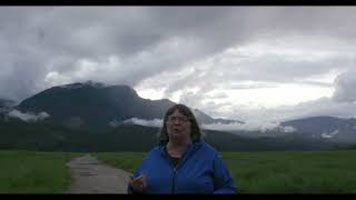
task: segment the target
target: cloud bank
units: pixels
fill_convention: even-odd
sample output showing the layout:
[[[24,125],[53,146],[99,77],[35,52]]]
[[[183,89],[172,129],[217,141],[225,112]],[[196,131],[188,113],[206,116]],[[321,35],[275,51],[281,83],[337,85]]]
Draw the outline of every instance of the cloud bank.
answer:
[[[269,127],[269,124],[286,119],[320,114],[338,116],[354,116],[355,93],[351,91],[356,85],[355,76],[356,28],[353,23],[356,19],[356,7],[302,7],[274,6],[188,7],[133,6],[113,7],[68,7],[43,6],[39,7],[0,7],[0,96],[20,101],[50,87],[74,82],[91,80],[108,84],[126,84],[136,89],[138,93],[152,99],[166,98],[189,105],[215,117],[228,118],[261,123],[260,127]]]

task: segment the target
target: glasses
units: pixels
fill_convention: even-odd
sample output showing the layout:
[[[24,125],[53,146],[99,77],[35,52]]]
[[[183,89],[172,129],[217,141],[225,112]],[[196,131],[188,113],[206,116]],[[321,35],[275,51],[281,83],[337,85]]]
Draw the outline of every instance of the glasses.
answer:
[[[187,117],[178,117],[172,116],[174,117],[169,117],[167,121],[168,123],[172,123],[177,121],[178,122],[182,123],[186,123],[190,121]]]

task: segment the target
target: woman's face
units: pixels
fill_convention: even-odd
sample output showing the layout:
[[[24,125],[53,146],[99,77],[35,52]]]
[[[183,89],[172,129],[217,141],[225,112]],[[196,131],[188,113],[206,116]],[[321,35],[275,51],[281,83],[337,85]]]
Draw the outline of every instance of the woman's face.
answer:
[[[168,135],[170,139],[179,140],[181,141],[184,140],[188,141],[192,139],[190,138],[191,132],[191,123],[189,119],[184,115],[177,110],[175,110],[172,114],[168,116],[167,123],[167,129]]]

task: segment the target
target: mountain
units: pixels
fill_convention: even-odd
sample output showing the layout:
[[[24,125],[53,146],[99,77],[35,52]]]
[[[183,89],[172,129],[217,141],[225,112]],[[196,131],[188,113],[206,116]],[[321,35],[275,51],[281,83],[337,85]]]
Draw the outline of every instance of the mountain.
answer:
[[[124,121],[131,118],[135,118],[147,120],[162,119],[168,108],[175,104],[175,103],[167,99],[157,100],[150,100],[139,97],[135,90],[125,85],[118,85],[110,86],[95,82],[90,81],[82,83],[75,83],[53,87],[43,91],[21,102],[16,108],[22,112],[33,113],[46,112],[50,116],[49,121],[61,124],[76,130],[85,130],[104,131],[111,128],[110,124]],[[230,123],[239,121],[220,119],[215,119],[200,111],[193,109],[197,116],[198,121],[205,124],[214,123]]]
[[[335,141],[342,142],[356,142],[356,119],[354,118],[346,119],[334,117],[326,116],[319,116],[315,117],[312,117],[282,122],[281,125],[285,127],[288,126],[293,127],[297,133],[307,137],[322,138]]]

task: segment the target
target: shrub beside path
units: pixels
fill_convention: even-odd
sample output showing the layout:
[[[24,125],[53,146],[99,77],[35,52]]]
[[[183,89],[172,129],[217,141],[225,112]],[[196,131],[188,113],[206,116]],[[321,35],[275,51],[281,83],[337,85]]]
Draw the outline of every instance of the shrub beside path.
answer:
[[[67,193],[76,193],[91,194],[96,193],[127,194],[127,183],[129,179],[130,173],[120,169],[109,166],[98,161],[95,157],[90,154],[85,155],[74,159],[67,163],[71,173],[74,181]]]

